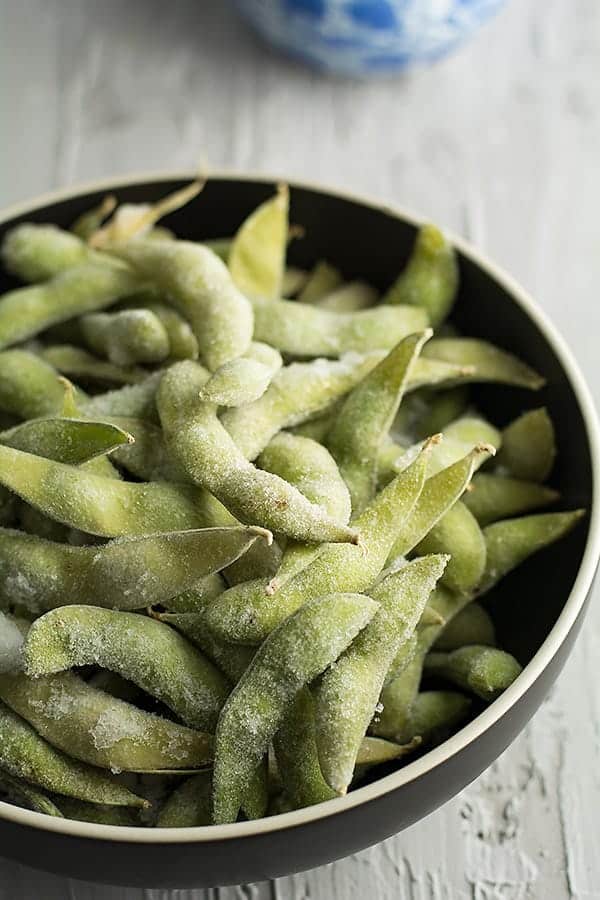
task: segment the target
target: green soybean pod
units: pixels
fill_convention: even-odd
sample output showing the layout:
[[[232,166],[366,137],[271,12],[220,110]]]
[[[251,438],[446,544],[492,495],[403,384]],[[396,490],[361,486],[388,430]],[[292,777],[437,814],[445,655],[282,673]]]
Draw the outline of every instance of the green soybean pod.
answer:
[[[486,543],[482,532],[476,519],[462,502],[457,501],[429,531],[425,537],[415,548],[416,554],[448,553],[451,557],[442,580],[449,588],[460,593],[466,593],[474,589],[479,583],[486,566]]]
[[[459,385],[455,387],[433,392],[428,396],[421,415],[417,419],[415,430],[415,437],[423,439],[429,434],[442,432],[452,423],[464,415],[469,403],[469,388],[465,385]]]
[[[138,827],[143,824],[137,811],[124,807],[113,807],[102,804],[90,803],[72,798],[63,797],[58,799],[62,816],[67,819],[105,825],[124,827]]]
[[[337,357],[349,352],[365,352],[378,349],[389,349],[411,333],[425,329],[428,325],[427,314],[422,310],[408,306],[380,306],[351,313],[340,313],[294,301],[253,298],[252,303],[255,319],[255,338],[277,348],[280,352],[299,357]]]
[[[213,781],[213,817],[216,824],[235,821],[252,776],[263,758],[297,692],[333,662],[375,614],[378,605],[368,597],[358,594],[334,594],[310,600],[268,637],[257,652],[251,664],[234,689],[221,713],[217,727]]]
[[[44,224],[24,223],[11,229],[5,236],[0,253],[5,267],[10,273],[29,283],[44,281],[62,272],[86,262],[95,255],[81,238],[54,225]]]
[[[213,750],[211,736],[145,711],[93,687],[72,673],[64,673],[33,679],[19,673],[0,675],[0,700],[30,724],[41,737],[55,748],[84,763],[113,771],[164,772],[205,768],[211,763]],[[111,801],[77,792],[79,798],[102,803]],[[43,786],[61,793],[57,787],[36,781]]]
[[[87,241],[101,226],[105,219],[113,213],[117,207],[117,198],[113,195],[106,195],[100,203],[80,215],[71,226],[71,232],[83,241]]]
[[[379,449],[399,407],[412,365],[424,344],[433,332],[425,331],[405,338],[350,392],[337,415],[327,437],[327,446],[340,467],[340,471],[350,491],[353,514],[357,515],[372,499],[376,492],[377,467]]]
[[[494,623],[488,611],[480,604],[473,601],[454,617],[444,628],[434,645],[436,650],[451,651],[465,646],[474,644],[492,646],[496,646],[496,637]]]
[[[50,745],[26,722],[0,702],[0,767],[10,775],[24,780],[52,792],[110,805],[135,806],[146,807],[148,802],[137,796],[104,772],[70,758]]]
[[[143,308],[128,309],[110,313],[95,313],[86,315],[81,318],[81,327],[83,336],[90,349],[105,357],[116,366],[132,366],[138,364],[157,364],[166,360],[169,355],[170,347],[168,335],[161,321],[152,311]]]
[[[485,341],[474,338],[450,337],[445,338],[440,337],[432,339],[422,353],[426,358],[471,368],[470,380],[484,382],[494,382],[538,391],[545,383],[545,379],[515,356]]]
[[[338,360],[317,359],[307,363],[293,363],[282,368],[275,376],[269,387],[260,399],[243,407],[226,410],[221,418],[224,426],[247,459],[254,460],[280,430],[299,424],[327,410],[365,376],[381,359],[382,353],[349,354]]]
[[[459,270],[454,250],[440,230],[431,224],[426,224],[419,229],[411,254],[405,268],[383,298],[383,303],[398,304],[408,304],[424,308],[427,312],[432,326],[437,328],[447,317],[451,310],[457,294],[459,282]]]
[[[155,401],[156,391],[164,371],[158,371],[149,375],[142,381],[134,385],[129,385],[87,398],[80,404],[82,414],[95,419],[101,419],[106,416],[112,416],[129,417],[158,422],[158,416]]]
[[[128,267],[102,261],[85,263],[66,270],[44,283],[15,289],[0,296],[0,347],[4,348],[36,335],[52,325],[82,314],[106,308],[122,297],[134,292],[139,283],[137,277]]]
[[[137,366],[127,366],[119,365],[97,357],[86,350],[71,344],[55,344],[46,348],[40,353],[40,357],[50,364],[59,372],[78,381],[93,383],[137,384],[144,380],[148,375],[147,371]]]
[[[294,612],[308,599],[335,592],[365,590],[371,586],[381,571],[397,534],[410,514],[422,490],[429,448],[427,446],[416,461],[375,498],[354,523],[362,536],[359,547],[348,544],[328,545],[303,569],[273,593],[269,591],[269,582],[264,580],[238,585],[216,598],[206,610],[207,626],[223,639],[250,645],[260,643],[277,625]]]
[[[525,481],[492,473],[480,472],[473,479],[469,491],[465,493],[463,501],[482,527],[500,519],[511,517],[550,505],[558,500],[560,496],[556,490],[532,481]]]
[[[169,358],[173,360],[188,359],[197,359],[199,354],[198,342],[187,320],[175,310],[164,303],[157,301],[155,295],[150,291],[146,294],[141,292],[126,300],[120,307],[126,309],[146,309],[155,315],[159,320],[167,333],[169,345]]]
[[[502,433],[503,441],[502,450],[496,461],[496,467],[500,473],[507,474],[519,479],[543,483],[552,471],[556,454],[556,443],[553,423],[546,409],[540,408],[525,413],[507,426]]]
[[[11,802],[37,812],[56,817],[62,817],[62,812],[44,793],[22,779],[16,778],[0,770],[0,792],[5,793]]]
[[[503,520],[487,526],[483,531],[487,552],[485,570],[478,586],[478,595],[484,594],[513,569],[533,554],[557,541],[570,532],[587,513],[583,508],[574,511],[551,513],[544,513]]]
[[[160,810],[156,822],[156,828],[179,828],[205,826],[212,824],[212,781],[210,773],[201,773],[187,779],[173,791]]]
[[[296,489],[278,476],[258,469],[247,461],[217,417],[215,406],[198,400],[199,389],[206,380],[206,372],[196,363],[184,361],[176,364],[163,376],[157,398],[157,402],[167,443],[172,455],[192,483],[203,486],[239,520],[260,524],[293,538],[308,541],[358,542],[357,531],[329,517],[322,508],[310,502]]]
[[[429,653],[424,660],[424,674],[443,678],[489,702],[497,698],[516,678],[522,672],[522,667],[513,656],[495,647],[471,645],[447,653],[439,651]]]
[[[111,423],[68,418],[41,418],[28,421],[0,433],[0,444],[38,456],[72,465],[78,465],[111,452],[118,447],[133,442],[133,437],[121,428]]]
[[[171,613],[194,613],[203,611],[205,604],[223,593],[227,585],[222,575],[214,573],[203,577],[190,588],[161,602]]]
[[[339,794],[345,794],[352,779],[360,745],[375,711],[388,669],[403,643],[416,628],[430,594],[448,562],[448,557],[425,556],[410,563],[385,579],[369,591],[372,598],[380,603],[380,608],[369,624],[319,681],[315,689],[316,733],[321,770],[328,784]]]
[[[225,265],[214,253],[202,245],[181,241],[137,240],[111,248],[113,252],[132,265],[142,277],[151,279],[168,297],[170,301],[189,322],[198,341],[201,359],[212,372],[228,361],[244,354],[248,349],[252,340],[253,322],[252,306],[235,285]]]
[[[200,649],[227,677],[234,684],[239,680],[254,656],[254,648],[226,642],[213,634],[206,624],[205,616],[202,611],[183,613],[165,613],[155,614],[156,618],[172,626]]]
[[[443,740],[459,725],[467,718],[472,705],[471,699],[462,694],[451,691],[423,691],[418,693],[411,708],[409,724],[405,730],[405,735],[418,736],[421,740],[421,745],[428,746],[438,743]]]
[[[281,297],[288,233],[289,190],[286,185],[279,185],[275,196],[258,206],[244,222],[234,237],[228,255],[228,266],[235,283],[245,296],[272,299]]]
[[[210,523],[212,500],[200,489],[190,485],[180,485],[163,482],[145,483],[121,482],[86,471],[76,466],[69,466],[0,445],[0,482],[49,517],[84,532],[106,537],[111,537],[198,528]]]
[[[72,605],[47,612],[31,625],[23,650],[24,667],[28,676],[36,678],[87,665],[95,665],[117,673],[166,705],[188,726],[209,732],[213,730],[220,710],[229,694],[229,684],[218,669],[180,634],[167,625],[152,618],[131,613],[80,605]]]
[[[308,279],[309,273],[302,269],[294,266],[286,266],[283,275],[281,293],[284,298],[291,298],[295,296],[302,290]]]
[[[200,398],[205,401],[228,407],[236,407],[250,403],[260,398],[266,390],[277,372],[283,365],[281,354],[276,350],[261,342],[253,342],[245,355],[226,363],[217,370],[200,390]]]
[[[3,411],[11,413],[21,419],[28,419],[43,416],[59,415],[63,406],[64,389],[54,368],[38,356],[26,350],[15,349],[0,352],[0,407]],[[78,389],[77,395],[81,400],[85,396]]]
[[[298,300],[303,303],[312,304],[316,303],[343,283],[341,272],[325,260],[321,260],[314,266],[298,296]]]
[[[341,285],[315,301],[316,305],[322,308],[337,312],[355,312],[375,306],[379,299],[379,294],[372,286],[363,281],[356,280]]]

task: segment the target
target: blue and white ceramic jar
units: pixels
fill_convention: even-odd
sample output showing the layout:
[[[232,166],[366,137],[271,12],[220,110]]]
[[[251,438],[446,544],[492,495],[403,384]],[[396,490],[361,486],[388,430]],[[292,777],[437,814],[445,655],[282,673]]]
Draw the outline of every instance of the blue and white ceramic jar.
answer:
[[[503,4],[504,0],[236,0],[237,6],[258,32],[278,47],[322,69],[360,76],[403,69],[417,63],[429,63],[448,53],[464,41]]]

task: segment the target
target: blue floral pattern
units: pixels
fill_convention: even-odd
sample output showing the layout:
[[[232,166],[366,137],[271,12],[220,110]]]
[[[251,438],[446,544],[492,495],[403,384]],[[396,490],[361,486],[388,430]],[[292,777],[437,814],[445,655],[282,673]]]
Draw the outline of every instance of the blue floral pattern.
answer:
[[[261,34],[277,46],[323,69],[354,75],[398,70],[420,62],[431,62],[451,51],[500,8],[505,0],[236,0],[239,9]]]

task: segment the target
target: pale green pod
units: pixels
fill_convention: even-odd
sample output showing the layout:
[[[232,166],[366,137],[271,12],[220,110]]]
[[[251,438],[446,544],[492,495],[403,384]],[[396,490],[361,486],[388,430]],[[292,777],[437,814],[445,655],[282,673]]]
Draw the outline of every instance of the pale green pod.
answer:
[[[262,645],[223,708],[217,727],[213,781],[213,818],[216,824],[235,821],[250,781],[299,690],[311,681],[333,662],[377,612],[378,604],[362,594],[333,594],[310,600],[271,634]]]
[[[221,406],[232,407],[241,406],[255,401],[263,395],[277,372],[283,365],[281,354],[276,350],[261,342],[253,342],[244,356],[229,361],[219,368],[202,387],[199,395],[202,400]]]
[[[0,767],[10,775],[53,792],[109,805],[146,806],[147,802],[134,794],[107,774],[93,767],[70,758],[50,745],[27,723],[6,706],[0,703]]]
[[[457,294],[459,282],[459,271],[455,251],[440,230],[430,223],[420,228],[408,261],[401,274],[383,298],[383,303],[416,305],[427,311],[431,325],[436,328],[446,319],[452,308]]]
[[[21,501],[18,501],[17,512],[17,520],[19,528],[28,535],[35,536],[51,542],[68,543],[72,532],[70,528],[49,518],[35,508]],[[18,587],[14,593],[15,602],[22,606],[17,598],[19,593]]]
[[[301,291],[307,282],[309,273],[302,269],[292,266],[287,266],[284,271],[282,282],[282,288],[281,293],[283,297],[288,298],[293,297]]]
[[[81,318],[82,333],[87,344],[95,353],[106,358],[115,365],[125,367],[140,364],[157,364],[166,360],[170,352],[170,345],[167,332],[159,318],[150,309],[138,308],[109,313],[97,313],[86,315]]]
[[[156,614],[156,618],[172,626],[194,644],[222,671],[233,684],[237,683],[250,663],[254,655],[254,648],[227,642],[216,636],[207,626],[203,609],[195,612],[181,613],[166,613]],[[208,606],[205,602],[204,609]]]
[[[6,347],[20,342],[38,334],[54,324],[76,316],[106,308],[122,297],[134,292],[138,286],[138,278],[128,267],[102,261],[85,263],[66,270],[44,283],[15,289],[0,296],[0,347]]]
[[[405,306],[380,306],[356,312],[340,313],[295,301],[279,300],[273,301],[255,297],[252,301],[255,319],[255,338],[271,345],[284,353],[299,357],[339,357],[348,352],[364,353],[376,349],[389,350],[405,337],[416,331],[421,331],[429,325],[426,312],[415,307]]]
[[[170,301],[189,322],[197,340],[202,360],[212,372],[230,360],[242,355],[248,350],[252,339],[253,321],[252,307],[235,285],[225,265],[214,253],[202,245],[181,241],[151,241],[139,239],[112,248],[114,253],[132,265],[143,277],[151,279],[168,297]]]
[[[234,282],[244,295],[253,298],[275,299],[282,295],[282,286],[288,236],[288,223],[289,191],[286,185],[279,185],[276,195],[258,206],[243,223],[232,240],[228,255],[228,266]]]
[[[280,430],[291,427],[314,417],[327,410],[365,376],[381,360],[381,354],[371,353],[365,355],[349,354],[339,360],[317,359],[307,363],[295,363],[283,367],[275,376],[267,391],[255,402],[239,408],[225,411],[221,419],[224,426],[247,459],[254,460]]]
[[[19,778],[14,777],[0,770],[0,792],[5,794],[12,803],[44,814],[56,817],[63,817],[62,813],[52,800],[35,787]]]
[[[463,694],[451,691],[424,691],[418,693],[411,708],[410,722],[404,733],[421,739],[421,744],[427,746],[438,743],[445,738],[459,725],[466,719],[470,711],[472,704],[471,700]]]
[[[329,670],[320,679],[315,689],[316,734],[321,769],[328,784],[339,794],[345,793],[352,779],[360,745],[375,711],[388,669],[401,646],[415,629],[422,615],[426,603],[448,561],[448,556],[430,556],[418,559],[400,569],[369,590],[372,598],[380,603],[380,608],[369,624]]]
[[[502,450],[496,461],[496,467],[499,473],[509,475],[519,479],[543,483],[552,471],[556,454],[556,443],[553,423],[546,409],[541,408],[527,412],[509,424],[502,434],[503,441]]]
[[[204,826],[212,824],[212,781],[210,773],[201,773],[187,779],[172,792],[159,812],[156,822],[156,828],[179,828]]]
[[[69,763],[78,766],[75,760],[112,771],[157,772],[198,769],[208,766],[212,758],[212,737],[143,710],[94,688],[72,673],[59,674],[33,679],[22,674],[0,675],[0,700],[30,724],[48,743],[72,757]],[[73,795],[93,802],[110,803],[101,796],[87,796],[80,792]],[[42,786],[61,793],[60,788],[35,780]],[[121,805],[130,805],[130,800]]]
[[[336,268],[326,261],[321,260],[314,267],[310,273],[298,297],[298,301],[309,304],[314,304],[330,293],[342,284],[343,280],[341,273]]]
[[[137,366],[124,366],[96,357],[88,351],[70,344],[60,344],[47,347],[40,353],[40,357],[54,367],[58,372],[82,382],[99,383],[106,382],[117,384],[136,384],[144,380],[148,375],[147,371]]]
[[[133,439],[132,443],[120,446],[111,453],[111,460],[137,477],[145,481],[166,481],[185,482],[185,474],[172,460],[167,450],[161,428],[149,420],[126,416],[115,416],[107,415],[101,417],[103,421],[110,423],[131,435]]]
[[[209,732],[213,730],[219,713],[229,693],[229,684],[217,668],[180,634],[166,624],[142,615],[81,605],[71,605],[48,612],[34,621],[29,631],[23,650],[24,667],[27,674],[34,678],[88,665],[95,665],[117,673],[166,705],[188,726]]]
[[[139,293],[121,304],[121,308],[135,309],[144,308],[153,313],[159,320],[167,333],[169,345],[169,358],[173,360],[190,359],[197,359],[199,354],[198,342],[187,320],[176,311],[164,303],[158,302],[151,291],[146,294]]]
[[[49,517],[84,532],[106,537],[134,535],[199,528],[213,524],[211,509],[214,505],[213,500],[201,489],[193,486],[159,482],[143,483],[123,482],[97,475],[75,466],[69,466],[0,445],[0,482]]]
[[[370,285],[362,281],[351,281],[336,288],[315,301],[316,305],[322,308],[337,312],[355,312],[375,306],[379,298],[378,292]]]
[[[350,520],[351,502],[349,491],[336,463],[326,448],[309,439],[282,432],[274,437],[258,459],[258,466],[280,476],[293,485],[312,502],[318,504],[334,519],[345,524]],[[288,541],[274,581],[278,586],[310,562],[322,549],[319,545]],[[276,589],[274,582],[270,588]]]
[[[142,825],[142,821],[136,811],[125,807],[112,807],[101,804],[90,803],[72,798],[58,798],[62,816],[67,819],[105,825],[121,827],[138,827]]]
[[[77,546],[57,545],[14,530],[0,529],[0,605],[5,606],[14,601],[35,616],[54,608],[84,601],[89,605],[126,610],[135,610],[166,602],[192,588],[205,576],[222,569],[246,551],[256,539],[265,537],[265,532],[257,527],[212,528],[117,539],[101,546]]]
[[[471,368],[469,380],[481,382],[494,382],[538,391],[545,383],[545,379],[526,364],[513,355],[488,342],[474,338],[449,337],[445,338],[434,338],[426,347],[423,354],[425,358]]]
[[[472,451],[452,465],[427,479],[420,497],[410,517],[401,529],[390,551],[390,561],[406,556],[425,537],[444,515],[459,500],[469,483],[476,467],[489,457],[493,449],[485,445],[476,447]]]
[[[465,415],[469,402],[469,388],[465,385],[460,385],[455,387],[430,393],[426,400],[426,404],[423,410],[423,414],[417,420],[414,438],[423,439],[434,433],[443,432],[452,423]]]
[[[106,195],[99,204],[83,213],[79,216],[71,226],[71,232],[83,241],[87,241],[102,225],[105,220],[114,212],[117,206],[117,198],[113,195]]]
[[[508,688],[521,672],[522,667],[513,656],[497,648],[486,646],[471,645],[460,648],[448,653],[439,651],[430,653],[425,657],[424,668],[425,674],[446,679],[459,687],[472,692],[482,699],[490,702],[495,699]]]
[[[60,415],[64,398],[64,388],[59,379],[57,371],[50,365],[35,354],[24,350],[16,349],[0,352],[0,408],[23,419],[27,419],[45,416]],[[77,396],[83,401],[83,392],[77,390]]]
[[[309,438],[319,443],[325,444],[327,436],[343,403],[343,398],[334,404],[325,412],[318,416],[289,429],[292,434],[301,437]]]
[[[239,520],[259,524],[298,540],[311,541],[357,542],[357,531],[332,519],[320,507],[306,499],[298,490],[278,476],[259,469],[247,461],[217,417],[215,406],[198,400],[199,389],[206,380],[207,373],[196,363],[185,361],[176,364],[163,376],[157,397],[157,402],[167,444],[173,457],[183,468],[190,482],[202,486],[221,502]]]
[[[221,574],[214,574],[205,576],[192,587],[166,600],[161,601],[161,604],[167,608],[170,613],[194,613],[201,612],[206,604],[221,594],[227,586]]]
[[[480,581],[486,566],[486,543],[480,527],[474,516],[462,502],[457,501],[429,531],[425,537],[415,548],[416,554],[448,553],[451,557],[442,579],[443,583],[452,590],[462,593],[466,593],[475,589]]]
[[[327,444],[350,491],[353,515],[359,514],[375,495],[379,449],[394,419],[408,381],[412,365],[432,332],[428,331],[407,336],[350,392],[337,415],[327,437]]]
[[[556,502],[561,495],[556,490],[532,481],[525,481],[505,476],[480,472],[474,477],[469,490],[465,493],[463,501],[476,518],[482,527],[500,519],[507,518],[538,509]]]
[[[583,508],[574,511],[537,514],[499,521],[486,527],[483,531],[487,554],[485,571],[478,586],[478,594],[486,593],[507,574],[533,554],[557,541],[570,532],[586,513]]]
[[[379,575],[396,537],[414,507],[423,487],[428,448],[419,458],[374,499],[354,523],[361,536],[360,545],[342,544],[326,546],[318,556],[274,593],[268,593],[268,582],[264,580],[236,586],[215,599],[206,612],[207,625],[217,634],[226,640],[250,644],[258,644],[281,622],[309,599],[340,591],[359,591],[368,589]]]
[[[451,651],[461,647],[474,644],[492,646],[496,646],[496,637],[494,623],[488,611],[476,601],[470,603],[465,607],[446,625],[434,644],[435,650]]]
[[[115,416],[135,418],[158,422],[158,416],[155,402],[156,392],[164,371],[160,371],[148,375],[144,381],[134,385],[130,385],[85,399],[81,404],[81,412],[90,418],[97,419],[102,419],[106,416]]]
[[[114,424],[69,418],[41,418],[28,421],[0,433],[0,444],[32,454],[71,465],[78,465],[108,453],[120,446],[134,442],[132,436]]]
[[[10,230],[3,241],[1,253],[3,264],[8,271],[22,280],[29,283],[44,281],[62,272],[86,262],[94,255],[87,245],[77,236],[54,225],[44,224],[23,223]]]

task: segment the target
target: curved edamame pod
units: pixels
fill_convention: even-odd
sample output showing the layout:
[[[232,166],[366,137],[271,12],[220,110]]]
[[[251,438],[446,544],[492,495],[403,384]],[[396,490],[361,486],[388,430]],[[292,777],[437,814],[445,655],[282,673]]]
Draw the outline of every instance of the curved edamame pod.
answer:
[[[486,527],[483,531],[487,554],[485,571],[478,586],[478,595],[486,593],[501,579],[531,555],[557,541],[570,532],[585,515],[585,509],[566,512],[545,513],[502,520]]]
[[[83,213],[79,216],[71,226],[70,231],[83,241],[87,241],[101,226],[104,221],[114,212],[117,207],[117,198],[113,195],[106,195],[99,204]]]
[[[254,298],[252,302],[255,319],[255,338],[275,347],[282,352],[299,357],[338,357],[349,352],[365,352],[378,349],[390,349],[405,337],[428,326],[428,320],[425,312],[415,307],[405,306],[380,306],[356,312],[340,313],[294,301]]]
[[[228,361],[213,374],[200,391],[200,399],[220,406],[233,407],[241,406],[253,402],[261,397],[268,387],[277,371],[282,367],[283,361],[280,352],[260,342],[253,342],[244,356]]]
[[[339,794],[345,793],[352,779],[360,745],[375,711],[388,669],[403,643],[416,628],[430,594],[448,562],[448,556],[426,556],[409,563],[369,590],[372,598],[380,603],[380,608],[352,645],[320,679],[315,691],[316,735],[321,770],[328,784]]]
[[[89,534],[111,537],[198,528],[212,524],[211,508],[215,503],[202,490],[193,486],[162,482],[142,483],[122,482],[4,446],[0,446],[0,482],[49,517]]]
[[[185,474],[173,461],[168,453],[161,428],[150,420],[126,416],[102,415],[102,420],[110,423],[132,435],[133,443],[116,448],[111,455],[112,460],[132,474],[145,481],[168,481],[185,482]]]
[[[173,360],[190,359],[197,359],[199,354],[198,342],[187,320],[175,310],[165,304],[158,301],[153,293],[150,291],[145,294],[141,292],[137,293],[133,298],[129,298],[120,305],[122,309],[146,309],[153,313],[159,320],[167,333],[169,344],[169,358]]]
[[[278,476],[258,469],[247,461],[217,417],[215,406],[198,400],[199,389],[206,380],[206,372],[192,361],[184,361],[174,365],[163,377],[157,396],[157,403],[167,443],[172,455],[181,466],[192,483],[203,486],[238,519],[271,527],[275,531],[303,541],[322,541],[357,542],[357,531],[330,518],[322,508],[310,502],[296,489]]]
[[[117,426],[109,423],[68,418],[45,418],[30,420],[0,433],[0,444],[38,456],[72,465],[77,465],[104,455],[125,444],[131,444],[135,438]]]
[[[206,610],[207,626],[225,640],[250,644],[260,643],[277,625],[309,599],[334,592],[364,590],[371,586],[382,569],[397,534],[410,514],[422,490],[429,447],[427,446],[415,462],[382,491],[354,522],[362,538],[358,547],[348,544],[328,545],[303,569],[287,582],[274,594],[268,592],[268,583],[263,580],[240,585],[227,591],[215,599]]]
[[[22,280],[29,283],[44,281],[62,272],[86,262],[96,256],[79,236],[53,225],[45,224],[24,223],[9,230],[2,244],[1,253],[3,264],[8,271]]]
[[[297,295],[303,288],[307,282],[309,274],[306,270],[293,266],[286,266],[283,276],[282,282],[281,295],[286,298],[291,298]]]
[[[194,613],[203,611],[205,604],[218,596],[227,588],[223,577],[219,574],[206,575],[191,588],[161,602],[171,613]]]
[[[353,515],[358,515],[375,494],[378,456],[379,449],[399,407],[412,365],[425,342],[432,335],[431,330],[405,337],[370,373],[350,391],[327,436],[327,444],[350,491]]]
[[[479,602],[473,601],[463,608],[444,628],[434,644],[435,650],[450,651],[472,644],[496,646],[496,639],[494,623],[488,611]]]
[[[86,315],[81,318],[81,328],[83,336],[90,349],[104,357],[116,366],[130,366],[138,364],[151,364],[160,363],[167,359],[171,350],[167,332],[159,318],[150,309],[138,308],[109,313],[95,313]]]
[[[57,544],[14,530],[0,529],[0,606],[16,603],[36,615],[54,608],[83,601],[90,605],[123,610],[135,610],[165,602],[192,588],[206,575],[220,570],[245,552],[257,538],[268,537],[262,529],[241,526],[229,528],[214,528],[148,535],[115,540],[101,546],[72,546]]]
[[[23,419],[27,419],[50,415],[60,415],[64,398],[64,388],[60,381],[56,370],[38,356],[25,350],[15,349],[0,352],[0,408],[4,411],[12,413]],[[82,399],[86,396],[78,390],[78,398]]]
[[[95,665],[111,670],[163,702],[188,726],[207,731],[213,731],[220,710],[229,692],[229,685],[218,669],[181,635],[167,625],[152,618],[131,613],[80,605],[72,605],[47,612],[32,624],[23,648],[24,667],[27,674],[35,678],[86,665]]]
[[[329,293],[338,287],[343,281],[341,272],[325,260],[321,260],[314,267],[310,273],[297,299],[302,303],[312,304],[316,303]]]
[[[433,433],[443,432],[453,423],[460,418],[465,416],[469,401],[469,388],[465,385],[459,385],[455,387],[437,391],[427,398],[427,405],[418,417],[415,426],[415,438],[422,439]],[[495,441],[488,441],[496,446]]]
[[[296,694],[304,685],[309,683],[335,660],[374,615],[378,606],[373,600],[361,594],[334,594],[310,600],[270,635],[262,645],[223,708],[217,725],[213,782],[213,817],[216,824],[235,821],[252,776],[265,754]]]
[[[404,731],[404,740],[409,740],[418,736],[421,740],[421,744],[428,746],[438,743],[449,735],[451,731],[465,720],[472,706],[471,700],[462,694],[451,691],[423,691],[418,693],[411,708],[409,723]]]
[[[138,827],[143,824],[137,811],[127,807],[113,807],[95,803],[90,803],[72,798],[62,797],[58,799],[61,810],[61,815],[67,819],[106,825],[122,827]]]
[[[26,722],[0,702],[0,767],[14,777],[19,778],[53,792],[109,805],[138,806],[143,807],[148,805],[146,801],[131,792],[104,772],[70,758],[50,745]]]
[[[454,250],[440,230],[431,224],[426,224],[419,229],[409,260],[398,278],[383,298],[383,303],[415,305],[426,310],[432,326],[437,327],[444,321],[452,309],[457,293],[459,281],[459,270]]]
[[[203,611],[183,613],[167,613],[155,614],[156,618],[172,626],[200,649],[230,680],[234,685],[238,681],[250,663],[254,655],[254,648],[226,642],[214,635],[207,626]]]
[[[233,239],[228,255],[228,266],[235,284],[246,296],[273,299],[281,297],[288,233],[289,190],[286,185],[279,185],[275,196],[258,206],[244,222]]]
[[[365,282],[356,280],[343,284],[314,301],[316,305],[322,308],[337,312],[355,312],[375,306],[379,299],[379,294],[373,287]]]
[[[495,382],[535,390],[540,389],[545,383],[545,379],[515,356],[485,341],[474,338],[448,337],[432,339],[423,352],[423,356],[430,359],[472,368],[471,380],[481,382]]]
[[[63,815],[56,805],[44,794],[40,791],[20,778],[16,778],[0,770],[0,791],[8,795],[9,800],[17,805],[42,813],[56,817],[62,817]]]
[[[78,315],[106,308],[122,297],[134,292],[139,284],[137,276],[127,267],[102,261],[85,263],[66,270],[44,283],[16,289],[0,296],[0,347],[4,348],[36,335],[50,326]]]
[[[75,379],[87,382],[111,382],[115,384],[136,384],[147,379],[148,372],[139,367],[125,367],[96,357],[84,349],[68,344],[58,344],[47,347],[40,353],[40,357],[53,366],[56,371]]]
[[[457,501],[428,532],[415,548],[416,554],[448,553],[451,557],[441,581],[452,590],[462,593],[472,591],[479,583],[486,566],[486,543],[481,530],[474,516],[461,501]]]
[[[155,400],[156,392],[164,371],[159,371],[149,375],[142,381],[134,385],[130,385],[85,399],[80,405],[81,412],[91,418],[100,419],[106,416],[116,416],[146,419],[154,422],[158,422]]]
[[[469,490],[463,496],[463,502],[469,509],[482,527],[500,519],[508,518],[549,505],[557,501],[560,496],[556,490],[532,481],[524,481],[505,476],[481,472],[474,477]]]
[[[156,828],[178,828],[203,826],[212,824],[212,781],[210,773],[201,773],[187,779],[173,791],[161,808],[156,821]]]
[[[0,675],[0,700],[25,720],[52,746],[85,763],[114,771],[155,772],[196,769],[209,765],[212,757],[212,737],[143,710],[94,688],[72,673],[59,674],[33,679],[22,674]],[[111,802],[100,795],[95,797],[77,793],[78,798],[103,803]],[[62,793],[58,787],[36,781],[51,790]],[[0,767],[2,763],[2,748],[0,748]]]
[[[212,372],[228,361],[244,354],[248,349],[252,340],[253,320],[252,306],[235,285],[225,265],[214,253],[204,246],[183,241],[137,240],[110,248],[113,253],[132,265],[143,277],[149,278],[168,295],[170,301],[189,322],[197,340],[202,360]]]
[[[545,481],[552,469],[556,455],[556,443],[553,423],[546,409],[542,408],[526,412],[507,426],[502,433],[502,450],[496,461],[496,467],[499,473],[508,474],[516,478],[537,482]]]
[[[429,653],[426,657],[424,663],[425,674],[441,677],[464,689],[471,691],[481,698],[489,702],[497,698],[515,679],[522,672],[522,667],[513,656],[497,648],[487,646],[469,645],[447,653],[439,651]]]

